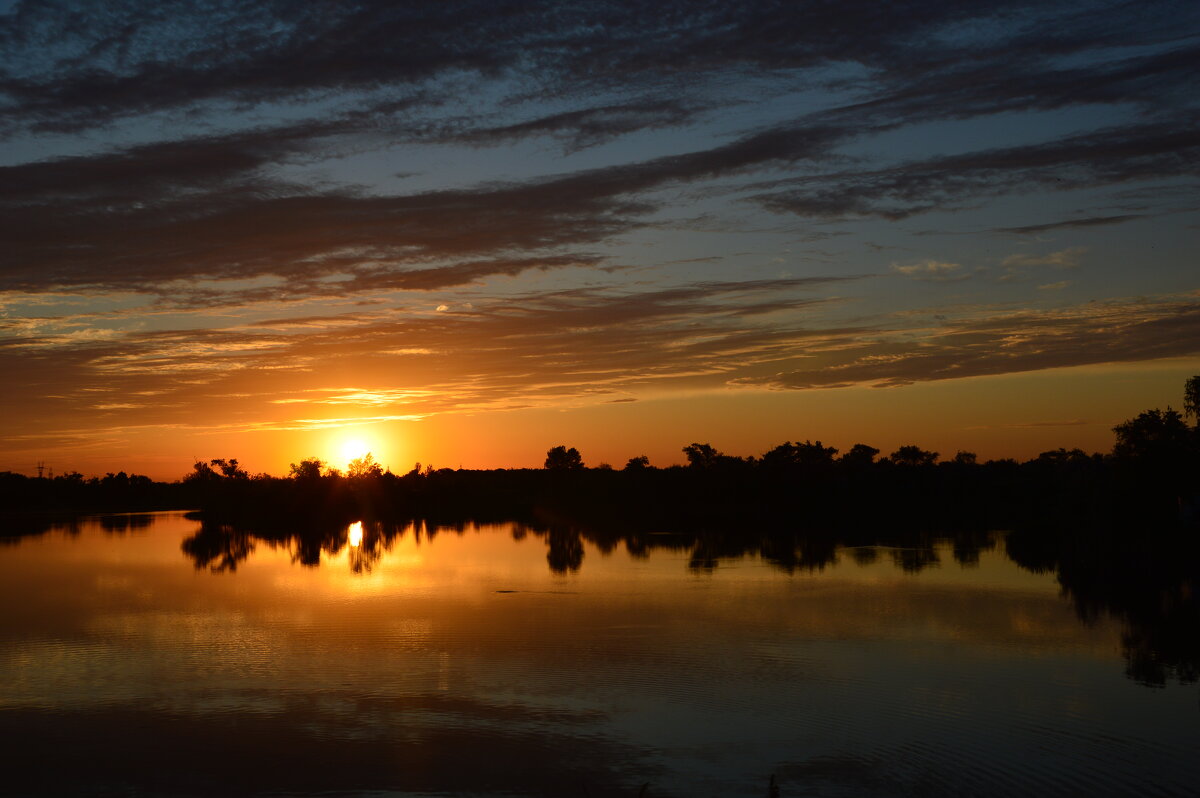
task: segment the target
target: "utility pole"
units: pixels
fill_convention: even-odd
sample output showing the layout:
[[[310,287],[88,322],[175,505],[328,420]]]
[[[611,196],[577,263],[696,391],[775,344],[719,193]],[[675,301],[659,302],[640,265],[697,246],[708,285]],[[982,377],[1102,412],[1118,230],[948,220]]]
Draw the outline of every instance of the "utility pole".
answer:
[[[38,461],[36,468],[38,473],[37,476],[38,480],[43,478],[43,472],[46,464],[42,461]]]

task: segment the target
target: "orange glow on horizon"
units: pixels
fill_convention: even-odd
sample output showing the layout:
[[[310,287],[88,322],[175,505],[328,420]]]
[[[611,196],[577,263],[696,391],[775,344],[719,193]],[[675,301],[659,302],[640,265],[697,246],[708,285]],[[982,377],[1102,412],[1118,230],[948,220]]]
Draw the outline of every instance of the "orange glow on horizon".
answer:
[[[629,458],[645,454],[657,468],[685,462],[681,447],[703,441],[736,456],[760,455],[783,441],[812,439],[845,451],[857,441],[890,452],[900,445],[915,444],[951,459],[958,449],[975,452],[981,461],[1009,456],[1022,461],[1059,446],[1103,453],[1112,450],[1113,426],[1148,408],[1179,407],[1184,380],[1200,372],[1200,361],[1189,357],[1136,364],[1115,364],[930,382],[883,390],[865,386],[797,391],[730,390],[644,396],[635,402],[518,408],[491,412],[431,414],[419,420],[332,420],[321,428],[301,429],[286,419],[275,428],[256,430],[165,429],[153,426],[98,430],[92,442],[40,446],[21,442],[0,458],[0,469],[33,475],[41,461],[59,475],[75,470],[89,477],[122,470],[169,482],[189,474],[193,461],[235,457],[250,473],[288,476],[289,465],[313,456],[344,472],[349,461],[369,451],[377,463],[397,474],[406,473],[416,462],[437,468],[540,468],[550,447],[561,444],[578,448],[588,467],[608,463],[619,470]],[[221,424],[221,417],[195,420]]]

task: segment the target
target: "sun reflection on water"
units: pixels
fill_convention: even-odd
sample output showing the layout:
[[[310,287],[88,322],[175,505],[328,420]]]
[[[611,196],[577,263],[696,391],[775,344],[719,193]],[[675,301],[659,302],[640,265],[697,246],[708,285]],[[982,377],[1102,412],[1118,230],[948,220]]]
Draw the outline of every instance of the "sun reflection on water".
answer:
[[[360,520],[351,524],[348,529],[348,538],[350,547],[360,547],[363,537],[363,525]]]

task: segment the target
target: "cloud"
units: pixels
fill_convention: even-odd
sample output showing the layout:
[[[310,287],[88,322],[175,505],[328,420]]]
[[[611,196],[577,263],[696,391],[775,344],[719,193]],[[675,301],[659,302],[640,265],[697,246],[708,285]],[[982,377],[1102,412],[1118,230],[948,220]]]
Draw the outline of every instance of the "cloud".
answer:
[[[1037,30],[1030,26],[1009,36],[1002,27],[996,27],[967,54],[953,46],[934,47],[922,58],[914,57],[879,77],[889,87],[869,100],[842,108],[830,116],[844,116],[880,126],[924,119],[963,119],[1019,110],[1050,110],[1089,104],[1136,105],[1153,114],[1165,107],[1185,106],[1189,86],[1200,77],[1200,46],[1190,43],[1178,47],[1178,40],[1168,30],[1151,22],[1157,31],[1147,30],[1145,23],[1126,16],[1128,10],[1109,9],[1108,15],[1094,10],[1084,11],[1091,19],[1057,20],[1071,29],[1047,27]],[[1140,35],[1144,44],[1156,43],[1162,47],[1119,57],[1120,28],[1125,27],[1126,43]],[[1108,39],[1096,28],[1111,28]],[[1080,58],[1090,51],[1096,52],[1094,58]]]
[[[1029,428],[1052,427],[1084,426],[1096,423],[1088,420],[1074,419],[1069,420],[1036,421],[1007,425],[1012,428]]]
[[[0,167],[0,233],[5,241],[0,290],[124,289],[162,295],[183,306],[393,290],[435,290],[538,269],[604,265],[596,246],[649,224],[667,200],[652,193],[693,183],[725,181],[712,191],[737,192],[736,178],[767,168],[788,174],[754,197],[768,209],[822,220],[871,215],[892,220],[1011,192],[1112,184],[1196,172],[1198,142],[1194,116],[1181,101],[1199,60],[1153,12],[1115,8],[1083,15],[1071,4],[881,8],[858,0],[827,8],[665,2],[653,19],[601,5],[526,4],[514,9],[480,1],[451,9],[350,3],[323,10],[216,2],[201,10],[173,8],[170,25],[151,3],[59,11],[31,5],[0,20],[0,118],[11,130],[99,130],[124,118],[179,111],[212,123],[214,133]],[[407,142],[493,146],[529,137],[553,136],[568,153],[635,132],[694,124],[702,116],[748,100],[734,88],[748,80],[768,95],[823,88],[854,101],[752,129],[714,146],[706,137],[691,151],[503,182],[402,194],[300,178],[284,166],[330,162],[345,154]],[[1138,104],[1144,121],[1035,145],[829,172],[846,142],[918,121],[1093,102]],[[233,292],[197,281],[269,279],[282,284]],[[494,111],[450,109],[457,96],[487,97]],[[1143,50],[1107,54],[1134,34]],[[197,127],[164,115],[164,132]]]
[[[9,100],[0,117],[11,126],[29,125],[36,130],[76,130],[134,115],[223,104],[234,107],[437,85],[456,80],[472,85],[500,78],[516,78],[551,96],[608,87],[684,85],[732,71],[795,70],[849,62],[910,77],[945,67],[928,52],[938,29],[971,21],[995,22],[1003,12],[954,6],[923,9],[881,7],[859,0],[826,9],[800,6],[765,7],[663,0],[654,15],[632,14],[620,6],[581,3],[566,9],[548,0],[511,6],[477,0],[444,7],[359,2],[318,9],[267,3],[250,10],[235,2],[213,2],[202,7],[174,7],[169,15],[158,14],[156,4],[134,2],[61,12],[52,3],[0,18],[0,90]],[[1129,31],[1146,27],[1154,11],[1139,16],[1112,10],[1104,19]],[[1052,27],[1071,14],[1050,5],[1039,15],[1017,5],[1018,14]],[[1046,48],[1046,34],[1031,36],[1019,25],[1010,27],[1007,44],[1029,38]],[[1064,30],[1052,44],[1064,52],[1077,45]]]
[[[1063,220],[1055,222],[1017,227],[996,228],[994,232],[1010,233],[1022,235],[1035,235],[1056,230],[1081,228],[1114,225],[1138,219],[1145,218],[1145,214],[1122,214],[1118,215]]]
[[[155,405],[138,410],[139,423],[196,423],[198,406],[223,424],[291,424],[317,417],[306,408],[336,404],[360,408],[374,418],[383,409],[401,417],[522,404],[547,405],[589,395],[599,389],[609,392],[659,384],[711,384],[748,363],[782,356],[802,332],[775,326],[773,317],[818,312],[825,302],[811,293],[849,282],[848,278],[822,278],[708,283],[643,292],[582,288],[504,298],[453,313],[397,314],[321,322],[316,317],[280,330],[270,322],[220,330],[202,329],[127,333],[116,341],[62,344],[51,355],[27,342],[0,344],[0,366],[14,379],[32,381],[53,356],[54,372],[37,378],[39,386],[65,398],[38,408],[37,426],[54,426],[95,401],[91,388],[104,388],[116,396],[154,390]],[[361,375],[359,387],[312,390],[313,383],[329,370]],[[0,399],[3,412],[16,412],[28,402]]]
[[[535,268],[599,263],[595,256],[554,254],[511,257],[510,252],[532,253],[599,242],[634,227],[655,206],[636,196],[661,186],[738,173],[771,163],[821,157],[840,136],[840,131],[769,129],[705,150],[533,180],[397,196],[366,195],[348,190],[315,191],[253,175],[234,180],[238,170],[229,164],[211,176],[201,167],[217,154],[240,153],[244,170],[257,171],[270,156],[291,151],[287,141],[267,147],[264,134],[180,143],[166,148],[136,148],[128,152],[18,167],[18,182],[0,224],[6,247],[0,290],[49,290],[67,286],[159,292],[172,281],[277,277],[289,281],[285,293],[308,295],[388,288],[427,290]],[[161,186],[146,178],[138,188],[142,198],[121,203],[109,201],[126,176],[162,160],[171,164]],[[219,286],[197,291],[201,302],[221,301]],[[193,191],[181,191],[177,181],[194,173]],[[338,274],[351,278],[339,284],[325,284],[319,279]],[[170,284],[169,292],[187,294],[186,286]],[[413,271],[410,266],[439,262],[435,267]],[[224,185],[209,191],[201,184],[215,181]],[[87,203],[72,198],[80,193],[91,194]]]
[[[1088,250],[1084,247],[1074,247],[1042,254],[1020,253],[1007,256],[1000,261],[1002,272],[998,279],[1002,282],[1013,282],[1028,279],[1032,270],[1042,268],[1049,268],[1061,270],[1072,270],[1078,268]],[[1057,281],[1037,286],[1041,290],[1058,290],[1070,285],[1070,281]]]
[[[390,84],[410,86],[449,72],[496,73],[520,57],[510,41],[490,35],[487,26],[463,24],[471,18],[469,9],[442,7],[380,7],[368,2],[318,10],[264,5],[248,11],[241,4],[216,2],[203,8],[175,8],[168,23],[148,4],[129,3],[118,9],[81,9],[63,16],[50,7],[4,18],[0,38],[11,54],[0,87],[11,101],[1,116],[14,125],[27,120],[35,130],[75,130],[135,114],[191,107],[215,102],[251,104],[351,90],[368,91]],[[55,70],[38,69],[48,60],[35,54],[44,47],[56,53]],[[68,54],[78,54],[74,64]]]
[[[0,347],[0,367],[17,384],[29,384],[60,398],[37,402],[34,416],[26,394],[0,398],[0,411],[26,429],[58,433],[78,427],[71,420],[98,402],[96,389],[103,389],[103,404],[115,405],[138,393],[153,392],[155,402],[136,409],[110,408],[112,428],[132,423],[248,429],[300,429],[361,418],[414,418],[443,413],[551,406],[635,398],[647,392],[746,389],[799,389],[859,384],[884,386],[1092,364],[1195,355],[1200,351],[1200,301],[1194,295],[1084,304],[1042,311],[979,307],[931,316],[904,313],[851,325],[830,322],[836,298],[820,296],[848,282],[842,278],[707,283],[648,291],[583,288],[474,301],[475,308],[454,313],[384,314],[346,323],[308,324],[283,332],[255,324],[230,329],[129,333],[118,340],[60,344],[55,351],[13,343]],[[327,384],[324,374],[355,374],[356,385]],[[339,407],[336,417],[325,418],[322,408]]]
[[[959,281],[970,277],[969,273],[964,271],[961,264],[941,261],[927,260],[911,264],[901,264],[893,263],[891,267],[892,271],[919,280],[941,282]]]
[[[565,151],[569,153],[595,146],[633,132],[680,126],[694,120],[708,106],[687,103],[679,99],[655,98],[635,102],[598,106],[537,117],[526,121],[489,127],[468,127],[460,131],[444,130],[430,137],[445,142],[456,141],[482,146],[495,146],[531,137],[550,136],[560,141]]]
[[[110,212],[120,205],[155,204],[188,192],[246,186],[248,177],[269,166],[312,155],[326,139],[351,132],[351,127],[327,121],[310,121],[287,125],[266,127],[138,145],[127,148],[0,167],[0,206],[16,209],[25,206],[70,209],[102,202]]]
[[[793,189],[758,194],[755,199],[770,210],[818,218],[878,217],[897,221],[924,212],[961,210],[967,201],[1004,194],[1048,190],[1057,191],[1200,174],[1200,128],[1193,115],[1186,114],[1168,122],[1117,127],[1028,146],[1001,148],[908,162],[894,167],[823,174],[792,180]]]
[[[1016,269],[1045,266],[1062,269],[1073,269],[1078,267],[1081,259],[1088,249],[1084,247],[1073,247],[1041,255],[1025,254],[1015,254],[1005,257],[1001,262],[1002,266],[1009,269]]]
[[[804,388],[865,383],[885,387],[937,380],[1016,373],[1062,367],[1185,356],[1200,353],[1200,303],[1194,295],[1158,300],[1093,303],[1047,311],[1028,310],[973,314],[924,329],[915,343],[901,327],[840,341],[836,347],[797,368],[779,371],[772,376],[749,378],[744,383],[785,388]]]
[[[1196,12],[1165,1],[1082,9],[1065,2],[885,6],[854,0],[827,7],[662,0],[654,15],[633,14],[621,5],[579,3],[566,8],[550,0],[513,5],[471,0],[453,6],[352,2],[319,9],[273,3],[245,4],[219,0],[200,7],[174,6],[164,15],[156,4],[132,2],[62,10],[52,3],[24,6],[19,14],[0,16],[0,92],[7,97],[0,120],[11,129],[78,131],[138,115],[255,108],[268,104],[327,107],[333,100],[378,100],[380,112],[419,93],[418,103],[435,107],[456,90],[472,96],[488,90],[500,100],[604,94],[674,96],[701,87],[717,88],[749,75],[801,84],[847,84],[861,91],[868,75],[881,89],[848,105],[844,113],[870,125],[922,118],[959,118],[1010,109],[1094,103],[1162,105],[1158,100],[1186,96],[1196,77],[1195,45],[1178,36],[1196,21]],[[572,147],[640,126],[638,101],[624,100],[572,119],[572,110],[479,133],[483,137],[534,132],[561,135]],[[1128,53],[1118,47],[1131,41],[1155,46]]]

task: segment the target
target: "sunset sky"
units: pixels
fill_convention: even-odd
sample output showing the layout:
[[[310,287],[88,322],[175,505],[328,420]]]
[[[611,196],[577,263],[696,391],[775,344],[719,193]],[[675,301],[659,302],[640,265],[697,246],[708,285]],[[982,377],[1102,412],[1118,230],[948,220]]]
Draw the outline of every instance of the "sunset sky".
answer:
[[[236,457],[253,472],[286,473],[289,463],[313,455],[338,465],[363,448],[392,468],[538,466],[553,444],[577,445],[589,466],[646,453],[654,466],[682,462],[681,446],[703,440],[733,455],[759,454],[784,440],[820,439],[844,450],[856,442],[1025,458],[1058,446],[1108,451],[1112,425],[1149,407],[1181,406],[1183,381],[1200,370],[1200,2],[545,2],[40,2],[0,3],[0,470],[129,471],[175,480],[198,458]]]

